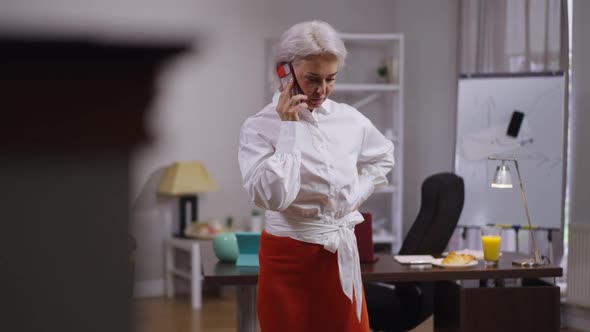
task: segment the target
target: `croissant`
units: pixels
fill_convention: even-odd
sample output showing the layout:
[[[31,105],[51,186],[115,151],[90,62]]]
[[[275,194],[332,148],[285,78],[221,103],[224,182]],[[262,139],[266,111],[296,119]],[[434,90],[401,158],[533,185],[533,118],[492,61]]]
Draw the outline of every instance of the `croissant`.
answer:
[[[442,264],[459,265],[467,264],[476,259],[475,258],[475,257],[471,255],[465,254],[460,254],[453,251],[449,253],[447,257],[446,257],[442,260]]]

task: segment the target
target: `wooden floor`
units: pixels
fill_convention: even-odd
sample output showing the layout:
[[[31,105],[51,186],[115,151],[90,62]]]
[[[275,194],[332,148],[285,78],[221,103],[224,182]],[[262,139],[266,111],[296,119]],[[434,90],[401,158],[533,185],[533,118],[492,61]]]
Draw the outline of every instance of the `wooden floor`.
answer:
[[[199,310],[192,310],[189,296],[182,296],[172,299],[165,297],[161,297],[138,299],[134,301],[134,312],[135,332],[232,332],[236,331],[236,315],[235,294],[230,291],[224,291],[221,295],[211,295],[203,297],[203,307]],[[416,329],[411,332],[428,332],[432,331],[432,320],[430,319]]]
[[[172,299],[161,297],[138,299],[134,301],[134,332],[232,332],[236,330],[236,316],[235,295],[229,290],[220,295],[208,295],[203,297],[203,307],[199,310],[192,310],[189,296],[182,296]],[[411,332],[432,332],[434,322],[430,319]],[[569,329],[562,329],[561,332],[577,332]]]

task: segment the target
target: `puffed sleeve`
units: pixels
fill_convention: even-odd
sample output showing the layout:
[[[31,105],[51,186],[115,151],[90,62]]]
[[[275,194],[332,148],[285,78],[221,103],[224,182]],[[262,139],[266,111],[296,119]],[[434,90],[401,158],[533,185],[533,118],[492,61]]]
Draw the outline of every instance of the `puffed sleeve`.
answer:
[[[384,137],[367,118],[367,123],[364,129],[363,141],[359,155],[357,166],[359,174],[360,203],[364,202],[373,192],[373,191],[387,186],[388,182],[386,175],[392,170],[394,163],[394,154],[393,156],[394,147],[392,142]]]
[[[252,119],[248,119],[242,126],[240,134],[240,140],[238,157],[244,186],[250,197],[257,206],[266,209],[277,211],[283,211],[294,201],[300,189],[301,180],[300,175],[301,155],[297,145],[297,134],[302,130],[301,123],[296,121],[282,121],[280,127],[276,150],[262,128],[258,128]]]

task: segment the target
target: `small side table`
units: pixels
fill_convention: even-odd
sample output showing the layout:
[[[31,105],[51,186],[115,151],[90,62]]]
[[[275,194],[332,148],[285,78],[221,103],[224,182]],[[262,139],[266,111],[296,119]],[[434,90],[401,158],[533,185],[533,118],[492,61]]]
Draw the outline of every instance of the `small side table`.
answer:
[[[166,293],[168,297],[174,297],[175,293],[174,278],[179,277],[189,280],[191,287],[191,298],[192,306],[195,310],[201,308],[202,302],[202,289],[201,285],[202,277],[202,271],[200,253],[199,240],[178,238],[171,237],[165,240],[165,261],[166,271],[165,275],[166,283]],[[189,270],[176,266],[175,253],[179,250],[188,253],[190,260],[190,266]]]

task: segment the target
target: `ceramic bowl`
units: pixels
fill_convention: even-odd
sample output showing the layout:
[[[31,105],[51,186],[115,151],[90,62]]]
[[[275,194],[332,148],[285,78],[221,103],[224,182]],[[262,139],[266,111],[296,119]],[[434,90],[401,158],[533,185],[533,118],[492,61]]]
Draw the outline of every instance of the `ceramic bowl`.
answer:
[[[218,259],[225,262],[236,262],[239,252],[238,247],[238,243],[237,238],[235,233],[229,232],[217,234],[213,239],[213,246],[214,252]]]

